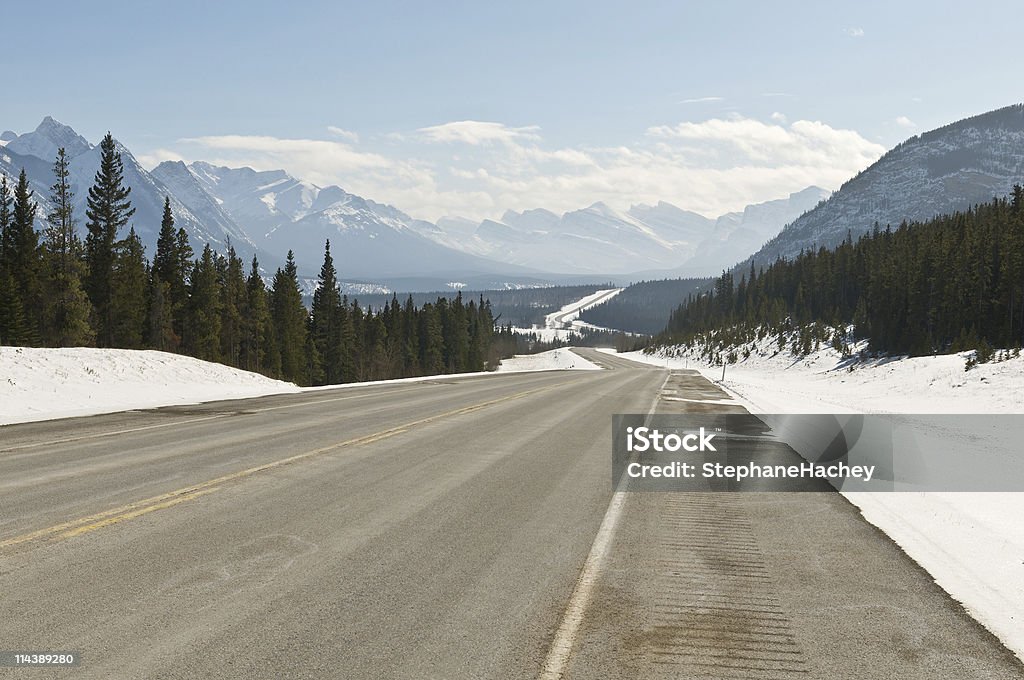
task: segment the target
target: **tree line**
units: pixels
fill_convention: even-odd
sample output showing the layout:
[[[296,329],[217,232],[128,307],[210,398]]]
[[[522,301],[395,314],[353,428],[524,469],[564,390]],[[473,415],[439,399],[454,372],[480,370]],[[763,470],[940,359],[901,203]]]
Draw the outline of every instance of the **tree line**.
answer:
[[[101,162],[86,200],[86,239],[78,237],[65,149],[58,150],[45,228],[36,230],[37,206],[24,169],[15,184],[0,176],[0,345],[69,346],[164,350],[218,362],[307,386],[456,372],[478,371],[495,367],[502,356],[494,337],[494,319],[487,299],[464,301],[461,294],[416,306],[410,297],[401,305],[396,296],[375,310],[341,295],[328,240],[310,310],[305,307],[292,251],[267,287],[255,256],[248,269],[229,244],[226,254],[215,253],[208,243],[196,257],[184,228],[175,228],[169,197],[165,201],[155,255],[150,263],[134,227],[123,238],[118,236],[133,216],[129,187],[124,184],[122,159],[109,132],[101,143]]]
[[[781,333],[798,327],[825,326],[842,329],[852,324],[855,338],[868,339],[870,350],[886,353],[919,355],[975,349],[987,356],[993,347],[1015,348],[1024,344],[1024,188],[1016,185],[1010,196],[919,223],[902,223],[897,229],[875,227],[856,241],[849,235],[837,248],[803,252],[794,259],[780,259],[764,269],[742,274],[737,282],[731,271],[716,280],[713,292],[691,296],[673,312],[666,331],[657,338],[658,344],[691,343],[697,338],[727,332],[735,344],[747,342],[767,329]]]

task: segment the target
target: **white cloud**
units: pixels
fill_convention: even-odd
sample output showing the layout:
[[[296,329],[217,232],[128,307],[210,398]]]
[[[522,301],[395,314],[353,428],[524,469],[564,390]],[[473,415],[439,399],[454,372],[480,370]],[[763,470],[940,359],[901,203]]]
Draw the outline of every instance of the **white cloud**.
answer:
[[[539,126],[531,126],[514,128],[495,122],[476,121],[469,120],[446,123],[417,130],[426,141],[443,143],[456,142],[477,146],[493,142],[511,143],[523,139],[538,140]]]
[[[351,143],[359,143],[359,135],[355,132],[351,131],[335,126],[328,126],[327,130],[332,134]]]
[[[158,148],[148,153],[138,155],[137,160],[145,167],[152,168],[161,163],[167,161],[173,161],[175,162],[185,160],[182,156],[176,152],[168,149]]]
[[[600,200],[618,208],[664,200],[711,217],[742,208],[747,204],[781,197],[814,184],[832,190],[878,158],[886,149],[851,130],[836,129],[820,121],[797,120],[790,123],[780,113],[767,122],[734,114],[724,118],[651,127],[627,145],[562,147],[545,142],[536,126],[514,128],[498,123],[463,121],[433,126],[408,133],[375,137],[373,151],[341,139],[297,139],[240,135],[207,136],[181,140],[173,151],[158,150],[144,157],[152,164],[172,157],[266,170],[280,168],[319,185],[338,184],[353,193],[400,208],[415,217],[434,220],[446,214],[477,219],[498,217],[507,209],[520,210],[541,207],[560,212],[581,208]]]
[[[844,28],[844,32],[847,36],[855,38],[860,38],[864,37],[865,33],[863,28],[857,27]]]
[[[787,117],[783,113],[775,111],[771,114],[770,118],[774,121],[783,124],[783,125],[787,123]]]
[[[676,141],[684,151],[696,144],[715,151],[721,162],[732,164],[744,163],[773,166],[783,166],[794,163],[810,167],[825,166],[838,163],[845,168],[852,164],[862,167],[886,151],[883,147],[868,141],[852,130],[835,129],[819,121],[797,120],[790,125],[771,124],[748,118],[735,118],[730,120],[712,119],[698,123],[686,122],[673,126],[663,126],[648,128],[648,136]]]
[[[682,104],[701,103],[705,103],[716,102],[724,101],[724,98],[719,96],[707,96],[705,97],[694,98],[681,100],[679,103]]]
[[[907,117],[902,115],[897,117],[894,121],[898,126],[907,129],[914,129],[917,127],[916,123]]]

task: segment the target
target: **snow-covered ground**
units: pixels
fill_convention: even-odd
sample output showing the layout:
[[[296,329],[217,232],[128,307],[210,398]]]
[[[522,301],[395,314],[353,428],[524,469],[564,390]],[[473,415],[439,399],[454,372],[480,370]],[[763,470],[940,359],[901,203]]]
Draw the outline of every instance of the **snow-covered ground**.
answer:
[[[509,359],[503,359],[497,372],[513,372],[555,370],[601,370],[600,367],[565,348],[560,348],[532,355],[517,355]]]
[[[91,415],[129,410],[305,391],[329,390],[383,384],[428,381],[440,376],[428,376],[331,386],[303,388],[254,373],[175,354],[155,351],[83,348],[34,348],[0,347],[0,425]],[[565,348],[533,355],[518,356],[503,360],[497,372],[514,372],[575,369],[588,370],[600,368]],[[461,374],[461,376],[492,376],[494,372]]]
[[[754,413],[1024,413],[1024,357],[979,365],[965,372],[966,354],[856,362],[852,371],[840,355],[829,347],[798,361],[788,354],[752,353],[749,359],[727,367],[723,387]],[[845,493],[867,520],[887,533],[942,586],[1023,660],[1024,656],[1024,520],[1024,493]],[[652,356],[637,352],[621,354],[628,359],[672,368],[692,368],[719,383],[723,368],[700,362],[695,355],[676,350]]]
[[[0,424],[44,420],[223,399],[240,398],[300,391],[294,384],[274,380],[261,375],[187,357],[163,352],[85,348],[34,348],[0,347]]]
[[[536,325],[530,328],[513,328],[515,332],[525,334],[532,333],[537,335],[538,339],[544,342],[550,342],[556,339],[563,340],[569,340],[583,328],[600,331],[615,330],[605,328],[588,323],[579,319],[580,312],[603,303],[619,294],[623,288],[601,290],[565,305],[557,311],[546,315],[544,327]]]

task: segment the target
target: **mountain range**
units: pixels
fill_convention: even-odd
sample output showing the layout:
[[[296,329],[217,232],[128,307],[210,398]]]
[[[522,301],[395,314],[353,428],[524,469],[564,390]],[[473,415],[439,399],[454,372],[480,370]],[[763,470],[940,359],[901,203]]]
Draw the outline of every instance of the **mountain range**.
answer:
[[[303,276],[314,278],[322,261],[324,240],[330,238],[336,265],[354,290],[520,287],[573,281],[713,275],[751,256],[760,264],[811,247],[835,245],[850,232],[856,235],[880,225],[924,219],[1003,195],[1024,176],[1024,107],[1016,105],[971,118],[908,139],[832,194],[816,186],[713,219],[663,202],[620,210],[601,202],[559,215],[543,208],[506,212],[500,219],[477,221],[448,216],[434,223],[418,220],[393,207],[349,193],[337,186],[320,187],[280,171],[224,167],[204,162],[165,162],[148,172],[125,146],[118,144],[136,212],[131,222],[152,256],[165,196],[169,196],[177,224],[185,228],[197,249],[206,243],[223,252],[229,241],[245,260],[256,254],[268,273],[281,264],[288,249],[293,250]],[[68,126],[47,116],[34,131],[19,135],[8,131],[0,135],[0,172],[14,178],[24,167],[39,201],[41,218],[47,211],[53,159],[59,146],[68,152],[79,227],[83,229],[85,198],[99,164],[99,149]]]
[[[547,210],[507,211],[500,220],[485,220],[477,224],[461,219],[443,218],[425,235],[452,247],[487,257],[501,257],[509,262],[532,266],[543,270],[592,275],[623,275],[649,270],[671,270],[678,275],[712,275],[736,263],[777,233],[785,225],[816,205],[830,194],[819,187],[809,187],[786,198],[749,206],[745,210],[711,219],[664,202],[653,205],[638,204],[622,212],[600,202],[583,209],[558,215]]]

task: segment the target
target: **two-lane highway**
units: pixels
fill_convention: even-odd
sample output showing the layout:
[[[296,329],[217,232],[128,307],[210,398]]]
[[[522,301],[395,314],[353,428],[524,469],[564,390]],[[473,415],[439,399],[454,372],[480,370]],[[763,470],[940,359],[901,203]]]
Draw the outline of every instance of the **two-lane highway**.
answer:
[[[504,374],[358,387],[0,428],[0,650],[71,651],[82,654],[79,667],[56,670],[0,669],[0,677],[150,678],[586,678],[910,679],[963,678],[1014,680],[1024,677],[1024,666],[838,493],[611,493],[611,416],[616,413],[743,412],[726,393],[693,371],[669,372],[588,350],[578,351],[608,370]]]
[[[83,660],[73,671],[33,671],[85,678],[304,677],[385,678],[536,677],[611,496],[608,457],[612,413],[648,410],[666,373],[588,352],[612,370],[514,374],[353,388],[0,428],[0,640],[4,649],[77,650]]]

